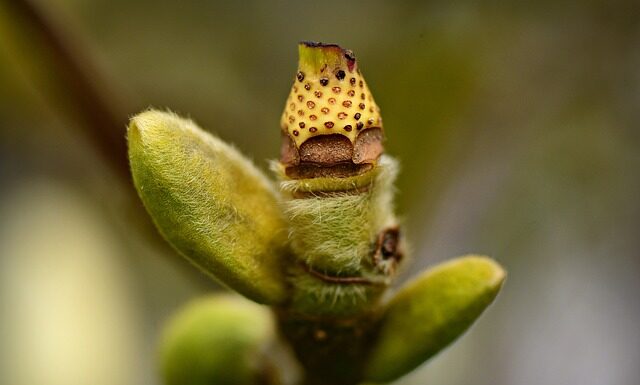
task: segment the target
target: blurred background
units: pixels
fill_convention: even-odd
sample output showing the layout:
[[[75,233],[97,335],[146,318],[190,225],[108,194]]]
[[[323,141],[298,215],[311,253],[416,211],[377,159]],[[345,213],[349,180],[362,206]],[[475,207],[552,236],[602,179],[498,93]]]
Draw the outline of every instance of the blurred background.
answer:
[[[436,262],[471,252],[491,255],[507,267],[510,277],[497,301],[463,339],[397,384],[575,385],[640,384],[640,11],[637,1],[450,2],[446,1],[218,1],[32,0],[32,9],[22,0],[0,0],[0,383],[15,385],[52,384],[159,384],[155,364],[155,343],[164,321],[187,300],[220,288],[171,252],[149,224],[130,184],[125,155],[125,126],[129,116],[148,107],[167,108],[195,119],[201,126],[240,148],[264,169],[279,152],[278,120],[296,70],[298,40],[336,42],[354,51],[384,116],[388,152],[402,161],[397,203],[412,245],[413,260],[402,273],[401,282]]]

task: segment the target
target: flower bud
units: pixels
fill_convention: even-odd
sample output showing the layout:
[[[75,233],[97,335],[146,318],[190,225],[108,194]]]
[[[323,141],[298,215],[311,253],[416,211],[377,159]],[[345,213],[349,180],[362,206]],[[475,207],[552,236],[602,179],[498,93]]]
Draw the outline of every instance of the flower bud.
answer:
[[[283,139],[281,154],[281,162],[285,167],[286,174],[293,178],[305,178],[335,175],[339,176],[356,175],[371,169],[383,151],[382,143],[383,137],[382,120],[380,112],[360,71],[353,53],[334,44],[303,42],[299,44],[299,64],[297,73],[281,119]]]

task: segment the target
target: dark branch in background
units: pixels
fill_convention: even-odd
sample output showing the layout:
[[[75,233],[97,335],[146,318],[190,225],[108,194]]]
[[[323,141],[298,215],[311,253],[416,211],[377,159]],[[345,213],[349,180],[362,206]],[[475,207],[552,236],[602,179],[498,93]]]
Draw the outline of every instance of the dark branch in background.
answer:
[[[125,131],[128,117],[132,110],[127,110],[124,103],[116,98],[114,92],[109,92],[105,80],[89,59],[68,35],[64,34],[60,26],[48,12],[32,0],[2,0],[9,11],[12,24],[19,27],[18,34],[29,34],[28,39],[33,41],[44,61],[48,77],[44,79],[34,79],[42,83],[53,82],[55,90],[52,95],[47,95],[66,117],[75,121],[78,128],[100,155],[107,166],[111,168],[122,184],[127,187],[129,199],[121,204],[128,206],[121,209],[126,220],[135,223],[143,236],[159,247],[159,253],[170,258],[178,267],[194,277],[193,281],[205,287],[212,288],[212,282],[202,274],[197,273],[180,259],[174,258],[175,252],[160,236],[146,214],[133,186],[129,169]],[[43,88],[41,84],[37,84],[38,88]]]
[[[51,16],[38,7],[32,0],[9,0],[8,4],[13,11],[17,23],[24,23],[49,50],[48,55],[51,61],[52,72],[64,86],[65,94],[69,99],[75,118],[79,120],[80,126],[85,129],[84,133],[117,174],[125,180],[130,180],[128,167],[126,143],[124,139],[126,120],[127,116],[119,101],[105,91],[99,89],[101,79],[96,70],[90,66],[88,58],[80,53],[78,49],[72,49],[73,45],[69,38],[63,34]]]

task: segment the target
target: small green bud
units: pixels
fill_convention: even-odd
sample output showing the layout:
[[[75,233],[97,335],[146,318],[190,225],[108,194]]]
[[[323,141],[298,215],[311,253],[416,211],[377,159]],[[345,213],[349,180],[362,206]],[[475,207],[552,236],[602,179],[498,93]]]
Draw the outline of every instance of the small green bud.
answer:
[[[466,256],[439,265],[427,271],[403,288],[391,301],[386,309],[381,322],[381,330],[366,370],[366,379],[375,382],[389,382],[409,372],[440,351],[465,332],[494,299],[502,286],[506,273],[497,263],[486,257]]]
[[[189,304],[172,318],[164,331],[160,347],[161,374],[166,385],[240,385],[263,384],[263,354],[266,346],[275,334],[272,317],[267,309],[236,296],[224,295],[217,295],[198,299]]]
[[[190,261],[225,284],[251,299],[261,303],[278,304],[286,299],[285,285],[281,270],[281,262],[286,242],[286,225],[279,209],[275,192],[266,177],[248,160],[232,147],[202,130],[192,122],[170,113],[151,110],[133,117],[128,129],[129,157],[134,183],[145,206],[163,236]]]

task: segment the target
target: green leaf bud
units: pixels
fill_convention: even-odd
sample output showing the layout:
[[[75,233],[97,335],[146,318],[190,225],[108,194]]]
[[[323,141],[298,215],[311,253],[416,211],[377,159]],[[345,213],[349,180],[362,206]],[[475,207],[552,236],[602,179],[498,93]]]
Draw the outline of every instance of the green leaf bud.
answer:
[[[375,382],[389,382],[409,372],[440,351],[465,332],[494,299],[502,286],[506,273],[497,263],[487,257],[473,256],[465,256],[437,266],[427,271],[404,287],[389,303],[381,321],[381,330],[366,369],[366,379]]]
[[[235,149],[213,136],[203,131],[190,120],[183,119],[171,113],[151,110],[142,113],[132,118],[128,129],[129,157],[134,183],[145,206],[163,236],[185,257],[204,271],[245,296],[258,302],[271,304],[280,303],[287,297],[280,263],[286,246],[286,225],[280,212],[275,192],[267,179],[254,165]]]
[[[263,354],[267,345],[274,336],[274,323],[268,309],[237,296],[225,295],[216,295],[195,300],[175,315],[167,325],[162,337],[159,351],[162,377],[166,385],[241,385],[264,384],[265,371]]]

